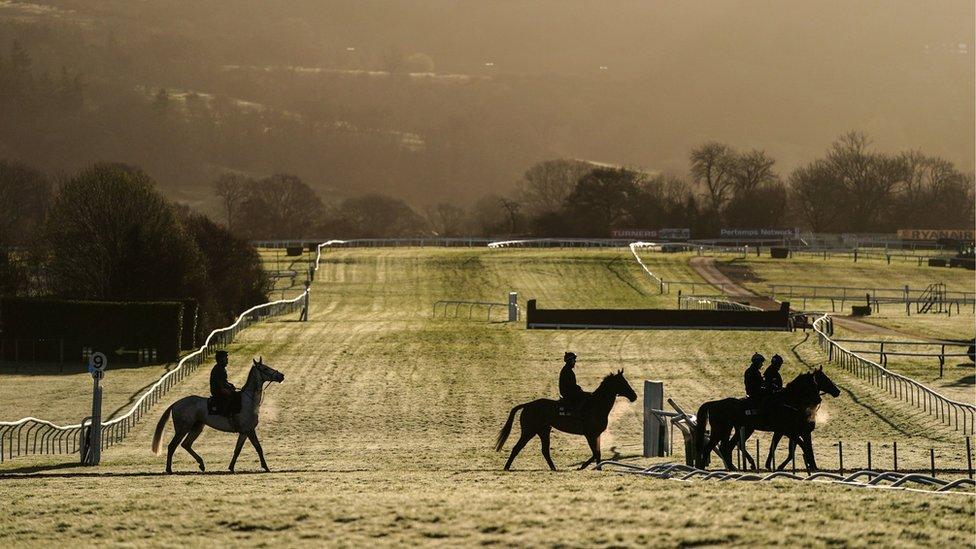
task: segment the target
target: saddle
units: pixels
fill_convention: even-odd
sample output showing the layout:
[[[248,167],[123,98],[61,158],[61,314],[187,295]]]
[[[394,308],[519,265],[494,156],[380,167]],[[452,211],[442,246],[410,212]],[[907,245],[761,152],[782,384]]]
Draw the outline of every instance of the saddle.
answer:
[[[575,400],[561,399],[557,401],[556,405],[557,417],[580,417],[584,405],[586,401],[585,397]]]
[[[207,405],[208,412],[212,414],[230,417],[240,412],[242,407],[241,398],[241,392],[235,391],[226,397],[219,398],[212,396],[208,398]]]

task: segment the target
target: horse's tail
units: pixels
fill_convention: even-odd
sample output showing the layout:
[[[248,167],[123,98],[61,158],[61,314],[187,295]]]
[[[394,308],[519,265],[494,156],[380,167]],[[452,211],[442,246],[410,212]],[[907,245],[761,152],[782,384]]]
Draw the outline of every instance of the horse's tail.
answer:
[[[158,454],[161,437],[167,420],[170,416],[172,410],[176,403],[174,401],[163,413],[157,424],[152,441],[151,449],[153,453]]]
[[[517,411],[525,407],[529,403],[518,405],[511,409],[510,413],[506,422],[500,431],[495,446],[495,451],[500,451],[504,444],[510,434]]]
[[[708,422],[711,402],[706,402],[701,405],[696,416],[697,422],[694,435],[694,446],[696,454],[695,459],[696,466],[702,467],[699,464],[704,462],[703,453],[705,446],[705,432]]]

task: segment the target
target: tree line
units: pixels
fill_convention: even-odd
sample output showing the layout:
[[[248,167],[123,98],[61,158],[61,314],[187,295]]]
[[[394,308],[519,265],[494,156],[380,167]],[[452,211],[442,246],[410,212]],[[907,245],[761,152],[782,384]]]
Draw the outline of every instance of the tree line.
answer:
[[[266,301],[267,279],[254,246],[202,215],[166,200],[146,173],[132,165],[105,163],[95,164],[59,181],[56,186],[41,172],[20,164],[0,161],[0,290],[0,295],[46,296],[70,299],[120,301],[196,300],[199,306],[198,326],[205,332],[225,324],[246,308]]]
[[[892,233],[900,228],[966,228],[974,224],[974,177],[957,170],[951,162],[916,151],[891,154],[873,151],[865,134],[850,132],[831,144],[825,155],[782,176],[776,169],[775,160],[762,150],[740,151],[726,144],[708,141],[689,152],[687,175],[648,172],[637,169],[599,166],[584,161],[560,159],[537,163],[528,169],[512,194],[489,194],[466,206],[438,201],[418,212],[401,199],[373,193],[327,203],[297,177],[280,174],[261,179],[225,173],[214,184],[228,227],[237,235],[250,239],[334,237],[372,238],[418,236],[465,236],[610,237],[614,229],[688,228],[696,238],[718,237],[722,228],[798,228],[820,232]]]

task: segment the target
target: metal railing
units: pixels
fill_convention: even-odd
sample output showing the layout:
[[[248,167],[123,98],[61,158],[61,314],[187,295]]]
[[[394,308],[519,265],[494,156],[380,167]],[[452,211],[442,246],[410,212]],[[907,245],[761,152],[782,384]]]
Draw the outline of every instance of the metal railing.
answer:
[[[839,365],[855,375],[886,391],[893,396],[910,404],[937,418],[941,422],[967,434],[976,433],[976,406],[952,400],[913,379],[896,373],[844,347],[838,342],[832,339],[833,331],[833,320],[829,315],[825,314],[813,321],[813,329],[817,333],[819,346],[827,355],[828,361]]]
[[[479,307],[485,307],[487,310],[486,320],[490,321],[493,309],[497,307],[507,311],[509,303],[475,301],[455,300],[437,300],[433,306],[433,317],[438,318],[438,308],[440,307],[443,313],[442,317],[447,319],[450,306],[454,306],[454,313],[453,317],[459,317],[461,312],[461,307],[467,307],[467,318],[472,318],[474,308]],[[520,318],[520,308],[517,313]]]
[[[889,356],[906,357],[937,358],[940,369],[939,378],[943,377],[946,358],[960,357],[974,359],[968,352],[946,352],[946,348],[959,347],[968,349],[972,344],[961,342],[885,340],[865,339],[835,338],[834,342],[845,343],[860,343],[879,346],[877,349],[852,349],[851,352],[869,355],[877,354],[881,365],[887,368]],[[935,347],[940,349],[936,352],[917,352],[901,351],[892,347]]]
[[[722,296],[713,296],[689,295],[678,297],[678,309],[705,310],[734,311],[763,311],[764,309],[754,306],[729,300]]]

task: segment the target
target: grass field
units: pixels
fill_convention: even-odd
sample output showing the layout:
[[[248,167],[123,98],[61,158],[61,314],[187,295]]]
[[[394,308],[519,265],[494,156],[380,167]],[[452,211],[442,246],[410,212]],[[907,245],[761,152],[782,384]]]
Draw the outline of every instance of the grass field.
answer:
[[[251,355],[261,355],[287,378],[267,391],[259,431],[273,474],[257,474],[257,458],[247,445],[235,476],[224,475],[234,438],[207,430],[195,445],[213,473],[197,474],[190,457],[180,450],[173,465],[182,475],[162,476],[163,457],[149,454],[152,420],[143,422],[123,444],[106,452],[98,469],[82,469],[53,458],[16,459],[0,466],[6,513],[0,516],[0,543],[40,544],[74,538],[84,542],[181,545],[206,543],[293,544],[589,545],[826,544],[972,545],[974,498],[967,495],[943,496],[784,482],[765,484],[654,481],[604,472],[567,470],[588,456],[584,440],[559,433],[553,436],[553,457],[561,472],[547,472],[536,441],[528,445],[509,474],[500,471],[508,452],[493,453],[491,445],[511,406],[539,397],[554,397],[563,350],[574,350],[580,357],[577,369],[581,385],[592,390],[609,371],[622,368],[639,395],[643,378],[665,380],[667,394],[692,409],[704,400],[741,393],[741,373],[753,351],[785,356],[787,379],[824,360],[809,334],[681,331],[527,331],[522,324],[431,318],[431,305],[438,299],[502,300],[509,290],[544,306],[673,306],[674,296],[660,295],[627,250],[342,249],[328,252],[314,283],[310,322],[276,319],[248,328],[231,348],[231,380],[243,382]],[[845,440],[847,468],[863,460],[858,453],[869,439],[879,448],[897,439],[901,467],[926,467],[929,447],[935,448],[941,465],[963,463],[961,436],[859,380],[827,366],[843,393],[822,406],[816,440],[821,466],[832,467],[835,440]],[[642,403],[620,400],[603,439],[604,457],[629,458],[640,452]],[[155,409],[158,413],[179,395],[207,393],[207,369],[199,370]],[[686,269],[687,256],[655,254],[643,256],[650,269]]]

